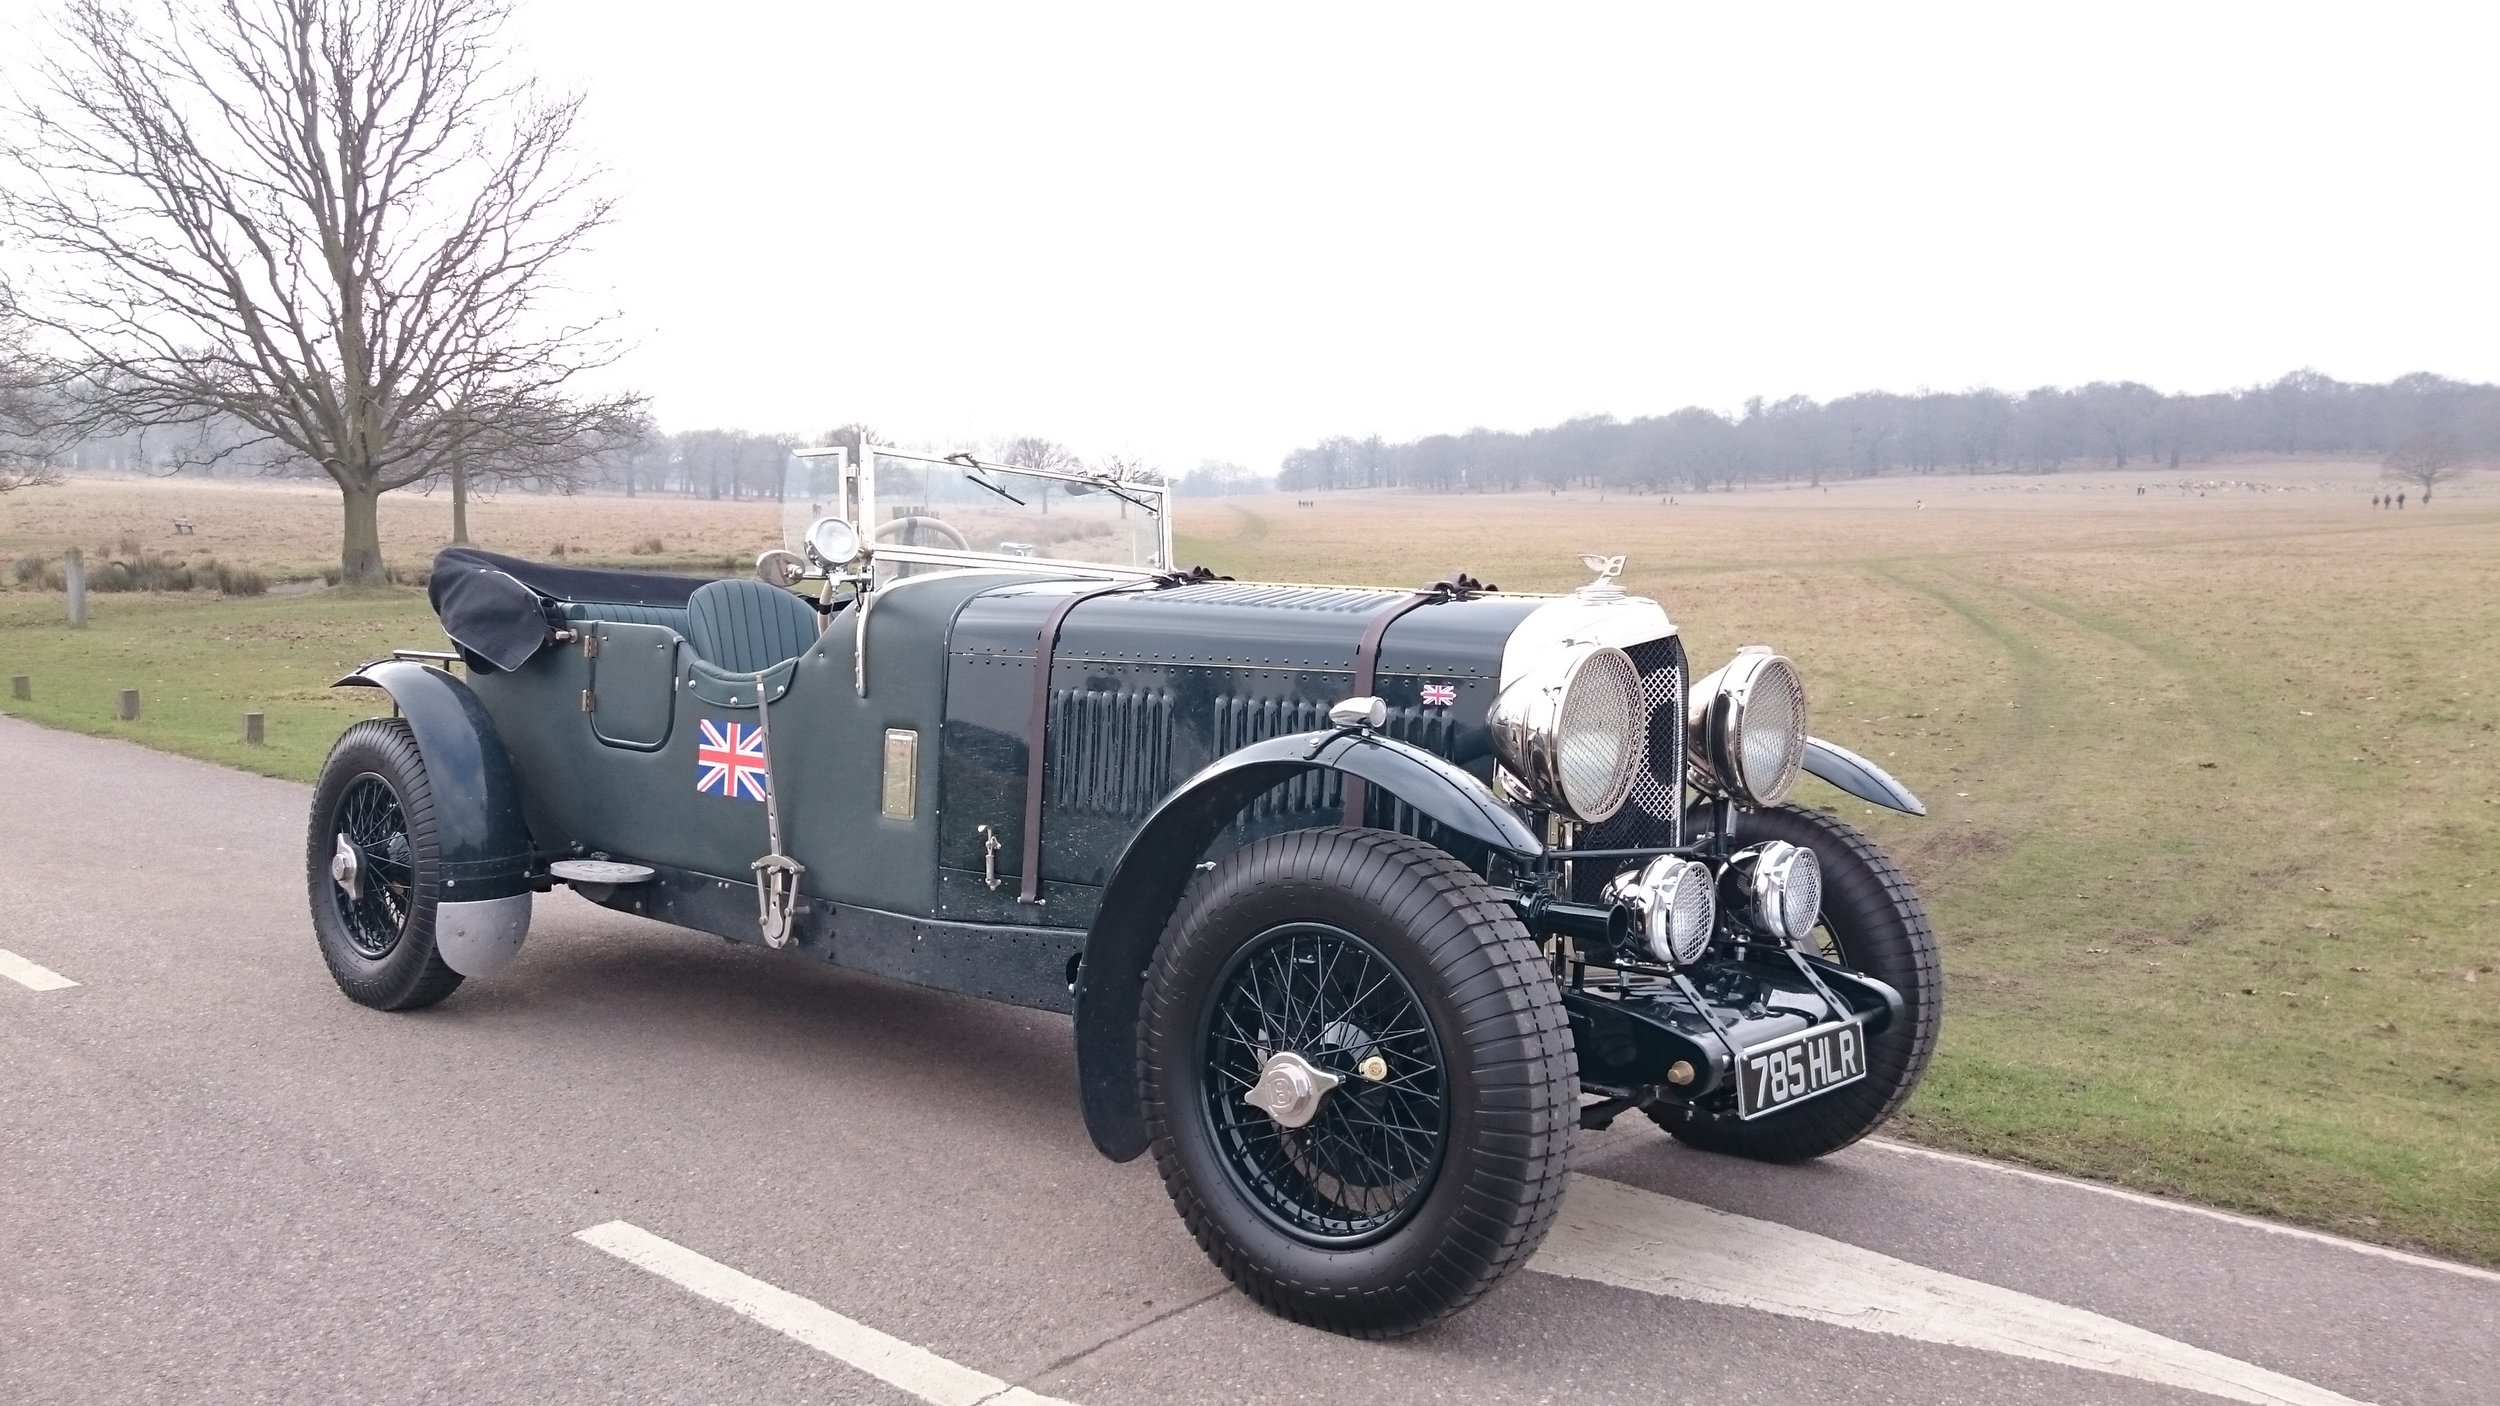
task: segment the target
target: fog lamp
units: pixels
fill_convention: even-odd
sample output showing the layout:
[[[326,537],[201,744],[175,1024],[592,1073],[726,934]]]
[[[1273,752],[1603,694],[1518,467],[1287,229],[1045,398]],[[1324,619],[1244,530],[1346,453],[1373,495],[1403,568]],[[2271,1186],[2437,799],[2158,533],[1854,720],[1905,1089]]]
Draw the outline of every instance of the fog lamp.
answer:
[[[1615,910],[1616,923],[1623,937],[1635,937],[1657,962],[1686,966],[1703,956],[1715,928],[1717,903],[1709,868],[1699,862],[1674,856],[1660,856],[1639,868],[1619,872],[1605,887],[1600,898]]]
[[[1808,937],[1819,919],[1821,896],[1819,861],[1813,850],[1782,841],[1771,841],[1738,853],[1729,863],[1727,877],[1731,905],[1741,922],[1753,931],[1794,943]]]

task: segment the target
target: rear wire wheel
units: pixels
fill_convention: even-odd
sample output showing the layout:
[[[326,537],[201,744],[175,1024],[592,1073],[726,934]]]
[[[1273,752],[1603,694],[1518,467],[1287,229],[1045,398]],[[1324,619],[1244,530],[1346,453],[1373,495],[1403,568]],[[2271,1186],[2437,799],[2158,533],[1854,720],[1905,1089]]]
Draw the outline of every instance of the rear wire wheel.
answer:
[[[1792,806],[1738,813],[1733,843],[1744,846],[1777,839],[1813,850],[1822,872],[1822,917],[1809,939],[1817,956],[1890,984],[1904,999],[1903,1017],[1868,1039],[1868,1077],[1752,1121],[1706,1120],[1686,1108],[1654,1105],[1647,1110],[1654,1121],[1681,1141],[1698,1148],[1767,1162],[1795,1163],[1827,1155],[1870,1134],[1891,1118],[1915,1089],[1934,1051],[1941,1022],[1944,987],[1936,937],[1909,878],[1869,837],[1836,816]],[[1694,812],[1687,830],[1715,828],[1709,809]]]
[[[326,760],[314,793],[307,847],[308,894],[317,940],[326,965],[343,992],[358,1003],[386,1010],[407,1010],[435,1004],[450,995],[463,980],[436,951],[435,918],[442,876],[430,784],[412,733],[403,719],[361,721],[344,733]]]
[[[1577,1065],[1554,977],[1506,902],[1448,853],[1410,837],[1369,829],[1316,829],[1277,835],[1241,848],[1200,879],[1169,924],[1150,971],[1140,1035],[1141,1080],[1154,1155],[1177,1210],[1210,1259],[1249,1297],[1285,1317],[1340,1333],[1377,1338],[1412,1332],[1462,1307],[1529,1259],[1558,1207],[1577,1124]],[[1282,1114],[1244,1102],[1259,1087],[1302,1092]]]

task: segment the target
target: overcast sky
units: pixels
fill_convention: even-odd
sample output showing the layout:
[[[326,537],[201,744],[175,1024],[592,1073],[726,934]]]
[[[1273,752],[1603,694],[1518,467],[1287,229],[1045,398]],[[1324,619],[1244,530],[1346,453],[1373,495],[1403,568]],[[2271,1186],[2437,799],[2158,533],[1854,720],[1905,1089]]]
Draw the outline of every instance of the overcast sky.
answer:
[[[716,425],[812,432],[855,418],[905,441],[1032,432],[1184,468],[1211,457],[1272,469],[1283,452],[1323,435],[1527,428],[1586,412],[1635,415],[1777,395],[2139,379],[2167,391],[2235,387],[2307,365],[2353,380],[2421,370],[2500,380],[2493,6],[2106,5],[1842,6],[942,5],[913,0],[518,0],[529,63],[591,98],[588,137],[623,207],[582,279],[613,300],[636,347],[624,368],[672,429]]]

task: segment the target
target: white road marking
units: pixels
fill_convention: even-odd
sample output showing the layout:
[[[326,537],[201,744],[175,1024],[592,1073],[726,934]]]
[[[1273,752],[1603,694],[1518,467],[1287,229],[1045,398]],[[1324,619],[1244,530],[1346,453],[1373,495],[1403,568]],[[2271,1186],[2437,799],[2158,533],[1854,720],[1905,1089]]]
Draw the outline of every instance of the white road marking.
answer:
[[[79,983],[4,949],[0,949],[0,974],[34,991],[42,992],[77,987]]]
[[[2091,1312],[1942,1272],[1773,1222],[1740,1216],[1592,1177],[1577,1175],[1532,1269],[1667,1296],[1733,1306],[1939,1344],[1980,1349],[2173,1386],[2256,1406],[2358,1406],[2351,1398]]]
[[[1863,1145],[1903,1154],[2004,1174],[2009,1176],[2085,1191],[2145,1206],[2180,1212],[2281,1236],[2303,1240],[2412,1266],[2500,1284],[2500,1272],[2243,1214],[2170,1199],[2082,1179],[2063,1176],[2013,1164],[1915,1146],[1886,1139],[1867,1139]]]
[[[1070,1406],[964,1366],[733,1269],[624,1221],[612,1221],[577,1232],[576,1238],[717,1303],[936,1406]]]

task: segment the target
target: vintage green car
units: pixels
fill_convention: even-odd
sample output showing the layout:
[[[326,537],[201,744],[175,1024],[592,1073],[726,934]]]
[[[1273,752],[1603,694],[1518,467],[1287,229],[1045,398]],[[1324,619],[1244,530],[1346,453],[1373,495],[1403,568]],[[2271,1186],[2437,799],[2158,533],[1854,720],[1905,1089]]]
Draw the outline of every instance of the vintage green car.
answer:
[[[1347,1334],[1406,1333],[1459,1308],[1528,1260],[1559,1204],[1576,1132],[1636,1109],[1691,1145],[1775,1162],[1814,1158],[1868,1134],[1903,1104],[1934,1048],[1943,990],[1934,934],[1902,872],[1851,825],[1786,799],[1805,772],[1869,802],[1923,814],[1916,797],[1869,762],[1808,735],[1805,686],[1787,658],[1754,646],[1697,680],[1667,613],[1616,584],[1622,558],[1584,558],[1596,579],[1564,597],[1506,594],[1461,575],[1413,590],[1240,582],[1176,568],[1163,485],[881,449],[803,452],[784,491],[797,549],[766,552],[751,580],[566,568],[454,548],[437,559],[430,591],[453,651],[404,651],[340,681],[387,690],[396,715],[350,727],[326,762],[309,821],[309,897],[321,953],[351,999],[391,1011],[429,1005],[514,960],[538,894],[561,884],[605,906],[907,982],[1073,1015],[1081,1112],[1094,1144],[1115,1160],[1152,1151],[1183,1222],[1226,1276],[1274,1312]]]

